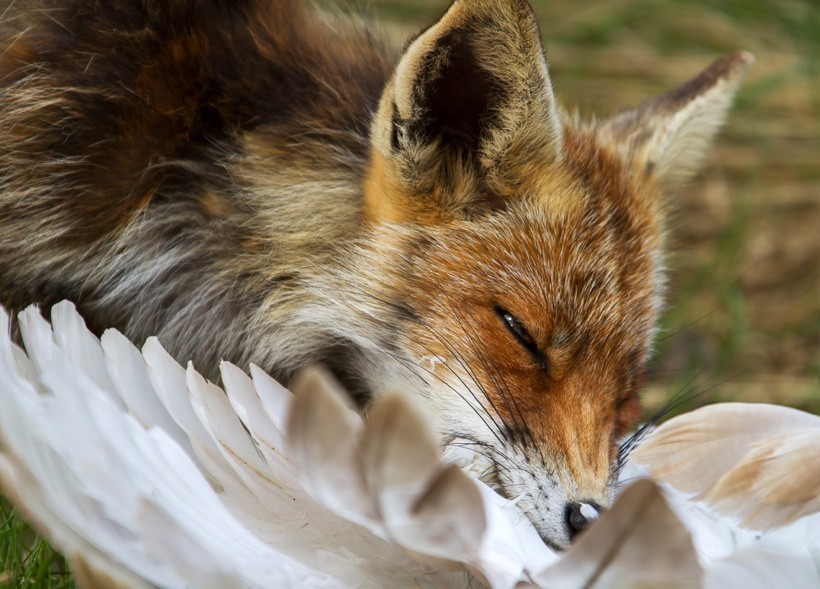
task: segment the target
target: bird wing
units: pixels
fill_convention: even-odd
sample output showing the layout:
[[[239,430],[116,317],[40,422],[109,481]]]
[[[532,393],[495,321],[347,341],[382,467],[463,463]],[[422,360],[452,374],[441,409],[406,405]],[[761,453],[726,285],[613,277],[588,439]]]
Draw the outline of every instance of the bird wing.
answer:
[[[706,501],[722,514],[738,518],[744,526],[756,529],[770,529],[786,525],[804,516],[820,511],[820,418],[798,410],[769,404],[724,403],[705,407],[674,418],[659,426],[633,453],[632,460],[646,465],[652,476]]]
[[[220,367],[224,389],[205,380],[191,365],[184,369],[152,338],[139,350],[115,330],[95,339],[69,302],[53,307],[51,325],[34,308],[23,311],[19,320],[25,351],[10,341],[8,316],[0,308],[0,487],[67,557],[84,587],[465,587],[481,582],[494,588],[539,587],[697,586],[704,566],[707,586],[719,586],[737,570],[760,571],[760,579],[776,579],[780,566],[789,565],[799,583],[812,583],[820,516],[803,517],[817,511],[818,418],[782,407],[733,404],[700,410],[663,424],[633,455],[655,476],[696,494],[723,510],[765,525],[795,521],[765,536],[742,536],[680,493],[662,496],[653,482],[642,480],[629,488],[562,558],[545,546],[516,505],[444,459],[421,408],[405,395],[387,394],[375,400],[364,418],[354,411],[345,392],[326,373],[308,372],[290,393],[254,365],[248,374],[224,361]]]
[[[439,575],[414,561],[399,547],[338,516],[295,485],[294,469],[281,445],[286,435],[267,414],[275,411],[280,428],[285,421],[281,392],[258,374],[244,381],[235,367],[223,365],[229,394],[201,378],[190,366],[187,371],[173,361],[155,340],[148,341],[142,354],[116,332],[107,332],[103,345],[86,330],[72,306],[61,305],[62,319],[51,326],[32,308],[21,315],[21,332],[32,351],[27,354],[10,342],[8,315],[0,314],[0,392],[4,403],[0,418],[0,483],[4,491],[69,559],[89,587],[110,580],[122,586],[302,587],[467,586],[467,573]],[[237,413],[233,405],[250,409]],[[89,349],[68,351],[79,345]],[[253,397],[247,383],[254,383]]]

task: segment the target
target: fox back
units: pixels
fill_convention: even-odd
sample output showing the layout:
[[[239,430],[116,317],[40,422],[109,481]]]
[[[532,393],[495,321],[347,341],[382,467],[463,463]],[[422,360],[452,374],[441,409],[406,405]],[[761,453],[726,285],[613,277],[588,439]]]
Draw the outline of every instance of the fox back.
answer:
[[[172,354],[215,376],[219,359],[257,364],[286,383],[306,364],[325,363],[364,406],[371,396],[392,386],[412,391],[428,406],[445,443],[470,446],[493,465],[486,477],[525,510],[547,542],[562,548],[611,498],[621,439],[639,418],[639,386],[663,299],[663,197],[692,173],[722,122],[750,55],[740,52],[717,61],[688,83],[607,119],[587,122],[568,114],[556,103],[535,17],[525,0],[456,0],[439,21],[396,52],[367,26],[306,8],[295,0],[111,0],[15,0],[0,9],[0,303],[13,309],[71,298],[95,330],[115,326],[137,342],[155,334]]]

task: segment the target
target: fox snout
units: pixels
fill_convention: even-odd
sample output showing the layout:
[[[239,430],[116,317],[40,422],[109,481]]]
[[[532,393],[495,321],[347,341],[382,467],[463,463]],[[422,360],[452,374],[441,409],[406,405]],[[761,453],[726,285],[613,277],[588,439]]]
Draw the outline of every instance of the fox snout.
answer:
[[[556,473],[552,469],[536,470],[532,472],[519,471],[520,476],[511,475],[513,468],[503,464],[498,467],[498,490],[516,502],[517,506],[527,515],[544,541],[553,548],[561,550],[568,548],[578,535],[593,523],[611,503],[609,479],[603,480],[598,492],[580,496],[571,484],[569,489],[556,482]]]
[[[498,490],[511,499],[525,512],[544,541],[555,549],[566,549],[577,536],[598,518],[603,511],[610,506],[612,498],[614,466],[603,469],[590,468],[578,476],[556,449],[540,448],[530,448],[528,452],[507,448],[498,453],[495,474]]]

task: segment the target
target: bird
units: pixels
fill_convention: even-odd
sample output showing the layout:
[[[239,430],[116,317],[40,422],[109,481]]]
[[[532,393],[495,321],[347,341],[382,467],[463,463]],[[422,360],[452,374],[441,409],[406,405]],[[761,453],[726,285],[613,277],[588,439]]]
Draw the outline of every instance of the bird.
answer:
[[[647,434],[621,471],[617,499],[563,553],[546,546],[513,497],[502,497],[477,477],[479,459],[462,448],[441,448],[420,405],[401,390],[380,395],[364,414],[355,409],[343,387],[319,367],[306,370],[288,390],[252,364],[247,372],[225,361],[220,364],[221,385],[207,381],[190,363],[183,368],[151,337],[139,349],[115,329],[95,337],[69,301],[52,306],[48,322],[34,306],[17,315],[22,347],[12,337],[8,312],[0,310],[0,491],[65,555],[80,587],[248,587],[371,587],[490,588],[663,587],[747,588],[820,586],[820,418],[788,407],[723,402],[674,417]]]

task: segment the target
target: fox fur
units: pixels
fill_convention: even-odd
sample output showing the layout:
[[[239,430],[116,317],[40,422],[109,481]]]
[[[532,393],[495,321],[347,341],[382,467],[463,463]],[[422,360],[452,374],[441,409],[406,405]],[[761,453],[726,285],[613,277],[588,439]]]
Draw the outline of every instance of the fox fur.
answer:
[[[471,445],[495,465],[488,476],[525,510],[547,542],[564,548],[580,527],[574,505],[610,503],[620,440],[639,417],[639,386],[663,299],[663,197],[694,171],[726,114],[750,55],[741,52],[721,59],[677,89],[599,122],[569,116],[556,102],[535,17],[525,0],[455,0],[440,20],[397,51],[362,22],[344,20],[291,0],[2,0],[0,9],[0,303],[11,309],[71,299],[95,330],[116,327],[138,342],[154,334],[173,355],[215,375],[219,360],[257,364],[286,383],[304,366],[326,364],[363,405],[378,391],[402,386],[426,402],[446,443]]]

